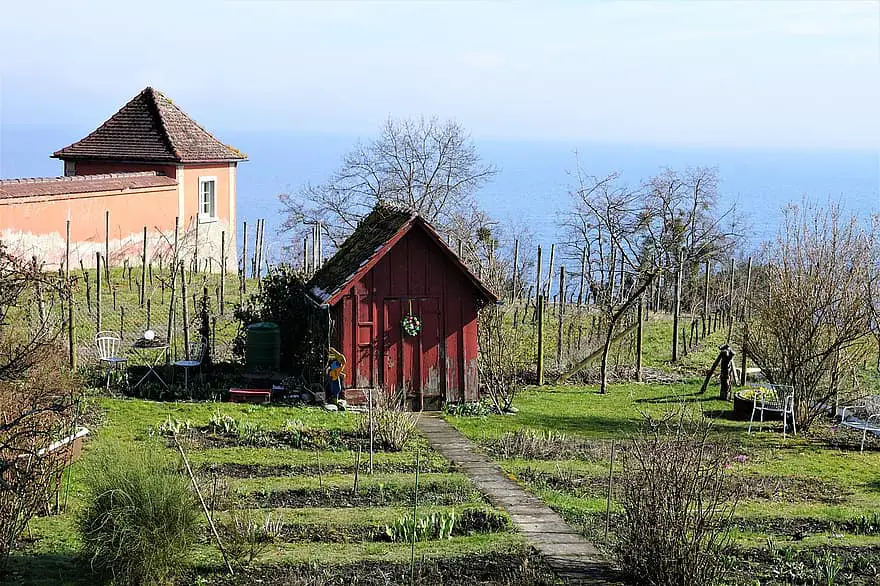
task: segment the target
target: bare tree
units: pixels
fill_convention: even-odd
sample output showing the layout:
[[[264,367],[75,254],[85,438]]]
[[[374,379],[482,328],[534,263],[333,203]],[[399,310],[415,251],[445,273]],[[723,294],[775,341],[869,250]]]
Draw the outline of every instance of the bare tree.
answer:
[[[0,242],[0,571],[17,539],[33,515],[46,508],[52,489],[57,488],[56,481],[66,462],[63,451],[46,449],[71,429],[75,416],[75,405],[69,373],[66,367],[64,354],[53,346],[54,330],[48,326],[45,316],[36,324],[29,326],[24,309],[32,299],[37,287],[48,289],[54,284],[32,264],[23,262],[8,254]]]
[[[795,389],[796,421],[799,429],[806,430],[831,405],[838,394],[854,392],[855,377],[843,376],[862,362],[867,346],[864,339],[871,334],[878,269],[876,251],[877,239],[874,224],[860,225],[855,216],[845,217],[837,204],[824,208],[804,201],[801,206],[789,205],[784,211],[784,221],[774,242],[766,244],[763,250],[761,279],[750,299],[750,316],[744,332],[744,350],[767,376],[771,383],[791,385]]]
[[[482,162],[470,137],[460,125],[451,120],[441,121],[437,117],[401,120],[387,119],[378,138],[368,143],[359,143],[346,155],[340,168],[330,176],[327,182],[319,185],[307,184],[295,194],[279,195],[286,217],[281,229],[296,233],[302,229],[304,223],[320,223],[323,233],[334,246],[338,246],[354,229],[359,221],[379,202],[389,203],[415,211],[442,230],[453,231],[464,239],[474,235],[477,208],[473,198],[474,192],[496,173],[495,167]]]

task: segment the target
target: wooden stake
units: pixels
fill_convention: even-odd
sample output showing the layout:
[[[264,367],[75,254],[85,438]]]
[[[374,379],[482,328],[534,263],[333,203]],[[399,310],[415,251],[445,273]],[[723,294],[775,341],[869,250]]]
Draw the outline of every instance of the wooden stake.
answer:
[[[709,326],[707,323],[710,319],[708,308],[709,300],[709,289],[710,277],[711,261],[707,259],[705,269],[705,277],[703,307],[703,318],[702,322],[703,339],[709,334]]]
[[[559,280],[559,297],[558,318],[557,341],[556,366],[558,370],[561,365],[562,355],[564,319],[565,293],[565,267],[560,265]]]
[[[110,286],[109,256],[109,232],[110,214],[109,210],[105,210],[105,251],[104,256],[106,279],[106,283],[109,288]]]
[[[518,299],[517,278],[518,267],[519,251],[519,240],[515,238],[514,245],[513,268],[512,275],[511,290],[511,301]]]
[[[547,278],[545,290],[545,298],[551,298],[552,284],[552,277],[554,260],[555,250],[555,244],[551,244],[550,254],[549,258]]]
[[[220,314],[223,315],[225,306],[225,288],[226,266],[226,240],[225,231],[221,231],[221,256],[220,279]]]
[[[544,296],[539,294],[537,298],[537,376],[538,386],[543,386],[544,382],[544,343],[543,339],[544,325]]]
[[[672,361],[675,362],[678,360],[678,350],[679,324],[681,305],[681,293],[683,272],[684,252],[684,247],[679,251],[679,258],[678,267],[675,285],[675,299],[673,317]]]
[[[746,350],[748,335],[747,321],[749,316],[749,300],[751,280],[752,270],[752,258],[749,256],[747,266],[747,274],[746,285],[743,298],[743,304],[741,318],[743,342],[741,350],[741,374],[739,382],[741,386],[745,386],[746,360]]]
[[[542,259],[542,247],[538,244],[537,251],[536,274],[535,293],[537,301],[543,293],[541,285]]]
[[[579,308],[583,302],[584,287],[585,283],[586,259],[586,247],[582,252],[579,290],[577,300],[577,304]]]
[[[642,382],[642,365],[643,343],[644,325],[645,299],[643,294],[639,299],[638,304],[636,342],[636,382]]]
[[[96,251],[96,333],[101,331],[101,290],[101,253]]]
[[[186,286],[185,269],[184,262],[180,261],[180,272],[182,277],[180,281],[181,285],[182,307],[183,326],[184,346],[184,352],[185,360],[190,360],[190,349],[189,326],[187,297]]]
[[[178,440],[175,433],[173,439],[182,457],[183,462],[202,507],[207,520],[212,530],[213,535],[226,565],[230,575],[234,575],[233,569],[228,559],[226,552],[216,528],[215,524],[202,495],[199,487],[182,446]]]
[[[75,341],[76,337],[76,327],[74,317],[73,304],[74,306],[71,282],[68,278],[67,283],[67,324],[69,360],[69,365],[71,370],[76,370],[77,366],[77,354]]]

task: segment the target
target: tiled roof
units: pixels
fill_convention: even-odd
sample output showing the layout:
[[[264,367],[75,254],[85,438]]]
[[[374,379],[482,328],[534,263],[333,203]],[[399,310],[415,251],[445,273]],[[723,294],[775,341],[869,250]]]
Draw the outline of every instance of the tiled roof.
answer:
[[[438,245],[461,269],[485,298],[494,302],[496,297],[470,270],[448,246],[429,223],[413,212],[384,204],[378,204],[360,223],[352,234],[343,243],[337,251],[315,274],[309,282],[307,289],[313,297],[323,303],[336,302],[334,298],[349,287],[366,267],[387,251],[385,245],[399,233],[408,229],[413,225],[420,225]]]
[[[237,161],[247,159],[246,155],[236,149],[221,142],[194,121],[174,103],[160,92],[148,86],[99,127],[85,138],[55,152],[52,156],[61,159],[86,159],[186,162]]]
[[[177,186],[176,180],[152,171],[131,173],[117,173],[62,177],[13,179],[0,180],[0,200],[12,198],[40,196],[53,196],[60,195],[151,188]]]

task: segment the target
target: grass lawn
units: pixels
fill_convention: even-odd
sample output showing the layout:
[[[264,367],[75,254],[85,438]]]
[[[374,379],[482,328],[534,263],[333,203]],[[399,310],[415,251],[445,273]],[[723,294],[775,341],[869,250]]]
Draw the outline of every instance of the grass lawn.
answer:
[[[606,498],[611,441],[623,442],[636,430],[645,413],[658,416],[681,404],[712,419],[720,441],[746,457],[744,464],[732,461],[730,472],[745,488],[736,512],[729,583],[741,584],[785,584],[787,580],[773,575],[774,556],[789,560],[796,575],[800,572],[805,583],[820,570],[816,560],[825,555],[833,555],[845,580],[831,583],[876,584],[880,575],[880,442],[875,441],[860,454],[856,438],[834,429],[830,423],[817,424],[809,436],[782,438],[781,423],[768,423],[764,431],[747,434],[748,422],[730,420],[731,404],[717,399],[717,385],[699,395],[700,381],[672,385],[613,384],[608,394],[600,395],[595,387],[548,387],[524,391],[516,402],[518,414],[475,418],[446,416],[449,421],[471,439],[484,445],[500,464],[596,543],[604,547]],[[546,444],[578,445],[582,454],[578,459],[566,454],[543,453],[535,457],[506,457],[498,440],[523,428],[551,435]],[[612,533],[617,503],[612,501]]]
[[[258,424],[269,430],[280,430],[287,421],[300,420],[306,429],[320,429],[332,442],[321,449],[295,449],[288,447],[219,446],[192,440],[187,450],[191,464],[198,473],[209,503],[216,502],[215,520],[222,526],[230,517],[231,504],[252,509],[259,518],[283,519],[283,534],[241,572],[237,583],[246,584],[265,578],[271,581],[280,566],[293,573],[309,568],[351,577],[360,573],[359,563],[381,563],[389,573],[409,576],[410,543],[391,542],[386,533],[386,526],[411,516],[416,456],[419,451],[419,515],[454,514],[458,522],[450,539],[429,539],[416,542],[415,554],[420,573],[430,575],[441,568],[456,567],[461,576],[442,575],[447,583],[469,583],[491,566],[517,568],[528,558],[527,547],[505,515],[493,509],[462,474],[451,472],[449,463],[428,448],[424,440],[416,437],[404,451],[376,451],[373,474],[369,474],[367,453],[362,455],[356,493],[353,484],[357,454],[338,439],[354,432],[360,416],[352,412],[330,413],[321,409],[212,403],[164,403],[132,399],[95,398],[94,404],[101,420],[83,455],[69,470],[69,490],[62,491],[61,500],[68,500],[63,514],[34,518],[18,552],[12,557],[12,573],[5,583],[33,585],[65,584],[82,585],[96,582],[85,561],[79,559],[76,516],[85,495],[83,477],[99,450],[149,444],[158,449],[175,450],[169,439],[149,432],[171,417],[197,428],[206,426],[217,409],[239,421]],[[222,559],[204,522],[204,534],[191,561],[191,569],[184,583],[200,578],[206,583],[228,583],[223,571]],[[551,583],[535,569],[525,568],[525,572],[534,572],[533,584]],[[514,571],[507,579],[498,574],[498,584],[524,579]],[[457,560],[475,560],[470,568]],[[218,496],[209,493],[219,484]]]

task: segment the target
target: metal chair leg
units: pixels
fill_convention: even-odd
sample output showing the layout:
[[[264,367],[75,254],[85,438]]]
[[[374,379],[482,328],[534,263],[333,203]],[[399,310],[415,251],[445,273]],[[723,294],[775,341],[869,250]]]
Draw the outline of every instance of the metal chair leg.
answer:
[[[752,426],[754,419],[755,410],[754,406],[752,412],[750,419],[748,430],[747,434],[748,433],[750,434],[752,430]]]
[[[866,438],[867,428],[863,429],[863,435],[861,443],[860,452],[863,452]]]

